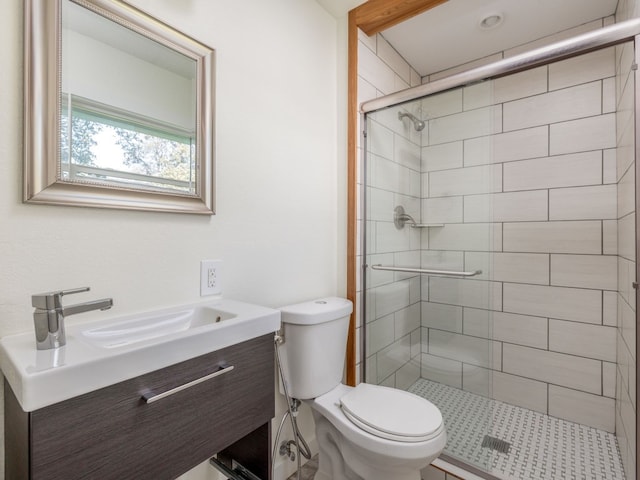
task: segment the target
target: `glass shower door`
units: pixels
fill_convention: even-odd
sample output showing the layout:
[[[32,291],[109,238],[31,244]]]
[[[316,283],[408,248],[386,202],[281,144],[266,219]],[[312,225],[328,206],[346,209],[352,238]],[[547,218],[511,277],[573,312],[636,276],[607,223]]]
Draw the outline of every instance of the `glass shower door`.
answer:
[[[486,444],[492,418],[490,396],[492,370],[499,359],[491,339],[491,310],[500,310],[501,294],[499,286],[490,281],[491,257],[501,241],[501,234],[491,222],[491,193],[501,186],[500,170],[490,163],[490,143],[482,140],[495,130],[496,112],[487,99],[482,106],[465,111],[462,104],[463,97],[461,88],[368,114],[366,118],[365,209],[365,377],[367,382],[411,391],[431,401],[442,410],[449,440],[444,453],[485,471],[489,469],[494,444]],[[475,156],[463,159],[464,149],[475,152]],[[477,94],[490,97],[490,89]]]
[[[621,41],[624,28],[603,28],[599,50],[580,36],[571,41],[589,51],[568,58],[566,41],[541,66],[538,51],[531,53],[530,68],[522,70],[522,58],[512,64],[505,60],[419,89],[423,92],[495,71],[499,76],[366,113],[364,242],[365,371],[368,382],[409,390],[430,400],[442,410],[448,434],[444,457],[502,478],[553,478],[560,476],[621,478],[635,478],[636,396],[636,255],[637,49],[632,41],[611,46],[612,34]],[[391,102],[375,101],[364,105],[365,110]],[[635,21],[624,27],[636,30]]]

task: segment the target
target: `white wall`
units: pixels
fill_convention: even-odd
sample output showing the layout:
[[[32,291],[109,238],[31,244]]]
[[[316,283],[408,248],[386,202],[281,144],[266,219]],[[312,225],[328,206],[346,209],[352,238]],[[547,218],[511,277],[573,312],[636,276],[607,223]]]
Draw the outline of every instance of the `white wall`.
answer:
[[[188,131],[195,131],[195,78],[188,78],[135,56],[90,37],[74,31],[64,29],[63,36],[64,66],[62,70],[62,91],[124,110],[178,126]],[[125,74],[135,70],[135,75]],[[195,63],[192,71],[195,77]]]
[[[216,49],[216,133],[217,215],[212,217],[46,206],[22,204],[23,1],[6,0],[0,18],[0,86],[0,326],[0,336],[33,330],[29,295],[42,291],[90,285],[93,292],[69,300],[78,301],[111,296],[116,304],[112,310],[68,318],[69,324],[199,300],[199,260],[216,257],[225,260],[224,296],[274,307],[323,295],[344,294],[345,235],[345,200],[337,185],[344,185],[343,146],[338,146],[337,21],[312,0],[249,0],[218,2],[203,0],[137,0],[129,2]]]

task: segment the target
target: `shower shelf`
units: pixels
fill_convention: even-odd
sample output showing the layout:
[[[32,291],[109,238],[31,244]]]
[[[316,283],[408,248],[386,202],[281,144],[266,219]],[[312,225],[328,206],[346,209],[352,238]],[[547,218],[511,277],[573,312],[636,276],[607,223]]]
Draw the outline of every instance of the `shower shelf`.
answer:
[[[440,223],[430,223],[420,224],[415,221],[412,216],[406,213],[403,206],[397,206],[394,210],[394,223],[396,228],[400,229],[404,228],[405,224],[409,224],[410,228],[433,228],[444,227],[444,224]]]
[[[406,267],[384,266],[380,264],[376,264],[369,267],[374,270],[392,271],[432,275],[454,277],[470,277],[482,274],[482,270],[477,270],[469,272],[461,271],[452,271],[429,269],[414,268]]]

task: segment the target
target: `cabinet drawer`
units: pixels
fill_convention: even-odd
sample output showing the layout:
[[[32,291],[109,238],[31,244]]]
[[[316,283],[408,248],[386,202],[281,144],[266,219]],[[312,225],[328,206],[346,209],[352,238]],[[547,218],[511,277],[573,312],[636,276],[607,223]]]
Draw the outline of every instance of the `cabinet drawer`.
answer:
[[[261,337],[50,406],[31,413],[30,424],[31,449],[30,460],[31,478],[44,480],[65,479],[137,479],[170,479],[178,476],[268,422],[274,416],[274,380],[273,335]],[[231,370],[149,404],[142,398],[145,393],[159,394],[204,377],[218,370],[224,364],[233,365]]]

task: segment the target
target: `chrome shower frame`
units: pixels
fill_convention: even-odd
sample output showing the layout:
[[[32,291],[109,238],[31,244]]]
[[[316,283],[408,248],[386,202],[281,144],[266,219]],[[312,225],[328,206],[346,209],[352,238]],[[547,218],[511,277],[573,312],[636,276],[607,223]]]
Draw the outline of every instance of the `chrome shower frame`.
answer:
[[[360,106],[360,115],[362,155],[362,178],[367,179],[367,154],[366,147],[367,129],[366,114],[387,108],[399,106],[423,97],[487,80],[491,80],[537,67],[630,41],[635,44],[634,69],[640,64],[640,17],[583,34],[495,62],[424,84],[364,102]],[[640,215],[640,168],[636,165],[640,155],[640,95],[636,93],[634,114],[636,119],[635,133],[636,185],[636,216]],[[361,297],[362,324],[360,338],[360,378],[366,382],[366,297],[363,293]],[[366,259],[367,217],[361,219],[360,239],[362,264],[359,266],[361,275],[361,292],[367,292],[367,270],[369,266]],[[638,284],[640,277],[640,222],[636,222],[636,281],[633,286],[636,296],[636,325],[640,325],[640,313],[637,300]],[[464,469],[489,480],[497,478],[481,470],[443,454],[445,461]],[[361,190],[359,199],[362,212],[366,212],[366,179],[365,184]],[[636,369],[636,399],[640,394],[640,370]],[[640,93],[640,75],[635,75],[635,91]],[[398,119],[409,116],[416,126],[417,118],[410,114],[399,114]],[[636,345],[640,345],[640,329],[636,328]],[[636,432],[640,432],[640,418],[636,413]],[[640,456],[640,442],[636,442],[636,461]],[[636,347],[636,363],[638,358],[638,347]]]
[[[582,54],[635,39],[640,33],[640,17],[573,37],[562,41],[502,60],[428,83],[397,92],[368,101],[362,103],[360,109],[361,115],[392,106],[396,106],[423,97],[480,81],[497,78]]]

